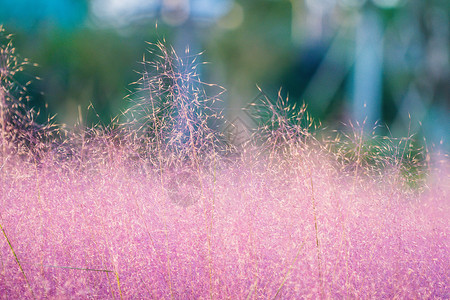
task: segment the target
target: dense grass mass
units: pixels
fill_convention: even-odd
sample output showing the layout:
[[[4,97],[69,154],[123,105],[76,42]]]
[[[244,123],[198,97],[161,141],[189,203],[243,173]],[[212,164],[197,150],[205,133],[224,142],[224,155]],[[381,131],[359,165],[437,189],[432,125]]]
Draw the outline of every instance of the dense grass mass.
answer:
[[[446,299],[450,298],[449,259],[449,165],[446,156],[411,148],[413,137],[398,140],[365,136],[358,128],[337,134],[316,133],[304,107],[290,107],[280,96],[276,102],[264,97],[254,107],[260,124],[250,140],[238,147],[229,142],[220,129],[221,117],[213,108],[221,93],[220,88],[202,83],[195,74],[194,56],[184,60],[162,44],[153,45],[160,55],[160,60],[146,63],[136,94],[130,96],[135,105],[107,127],[83,128],[81,122],[76,130],[66,131],[56,125],[33,123],[33,113],[25,108],[19,86],[14,83],[14,72],[21,67],[8,43],[1,47],[0,188],[0,222],[2,233],[0,240],[0,295],[2,299],[29,298],[46,298],[205,299],[228,299],[371,298]],[[216,90],[213,97],[207,95],[207,89]]]

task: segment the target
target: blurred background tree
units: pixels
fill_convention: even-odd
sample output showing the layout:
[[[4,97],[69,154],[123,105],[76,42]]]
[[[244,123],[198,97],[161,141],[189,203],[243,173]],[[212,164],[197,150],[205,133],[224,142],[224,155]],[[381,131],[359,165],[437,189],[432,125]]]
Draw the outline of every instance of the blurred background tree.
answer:
[[[91,114],[85,116],[88,124],[99,122],[107,123],[129,105],[123,99],[134,88],[128,84],[137,80],[142,69],[139,61],[148,46],[144,41],[155,42],[163,37],[181,54],[188,44],[192,52],[206,51],[201,60],[213,63],[200,68],[202,80],[223,85],[229,91],[224,95],[226,118],[247,117],[240,111],[258,95],[257,84],[269,94],[275,96],[280,86],[291,102],[308,103],[310,113],[324,123],[336,127],[339,121],[365,120],[370,127],[377,119],[389,126],[391,134],[395,136],[407,135],[410,125],[413,131],[419,131],[433,143],[442,143],[448,148],[450,90],[450,33],[448,0],[204,0],[0,0],[0,23],[11,33],[18,53],[41,66],[28,72],[41,78],[30,86],[32,105],[44,112],[41,117],[57,114],[57,121],[72,126],[77,122],[79,106],[84,112],[91,102],[101,118]]]

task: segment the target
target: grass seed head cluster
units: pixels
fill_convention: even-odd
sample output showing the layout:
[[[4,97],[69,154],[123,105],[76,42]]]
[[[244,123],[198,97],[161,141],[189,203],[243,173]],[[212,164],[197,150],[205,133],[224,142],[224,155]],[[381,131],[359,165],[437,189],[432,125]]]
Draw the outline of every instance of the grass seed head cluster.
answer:
[[[130,96],[132,107],[109,125],[68,131],[55,125],[39,125],[34,122],[34,113],[26,108],[22,86],[13,80],[23,66],[4,34],[0,57],[0,226],[0,299],[22,298],[201,299],[397,298],[433,299],[450,297],[449,263],[449,172],[447,159],[442,157],[433,164],[424,158],[430,154],[411,149],[412,138],[396,140],[373,136],[369,138],[355,126],[340,133],[325,133],[317,129],[304,107],[291,107],[281,96],[275,101],[264,95],[249,108],[259,124],[249,141],[238,148],[227,142],[220,129],[225,121],[214,107],[224,89],[201,82],[196,73],[195,55],[183,59],[162,43],[152,45],[158,59],[149,62],[144,59],[141,79],[137,82],[138,90]]]

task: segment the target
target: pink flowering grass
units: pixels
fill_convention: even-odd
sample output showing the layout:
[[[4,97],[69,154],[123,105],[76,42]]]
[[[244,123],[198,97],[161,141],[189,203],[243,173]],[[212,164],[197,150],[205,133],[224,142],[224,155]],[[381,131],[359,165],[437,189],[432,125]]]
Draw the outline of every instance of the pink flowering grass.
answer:
[[[66,133],[56,126],[37,126],[30,115],[12,113],[21,99],[12,97],[4,84],[11,78],[2,63],[2,98],[0,182],[0,298],[99,299],[242,299],[357,298],[446,299],[450,298],[449,261],[449,178],[448,161],[444,155],[428,161],[409,149],[412,138],[397,140],[373,137],[369,139],[356,130],[329,138],[314,133],[304,107],[291,109],[281,97],[274,103],[265,97],[255,110],[271,116],[263,120],[249,142],[237,148],[227,143],[215,125],[221,117],[212,112],[213,103],[218,97],[209,97],[203,92],[208,88],[195,77],[195,65],[185,63],[171,51],[159,44],[160,60],[144,64],[147,68],[140,80],[137,104],[124,114],[126,121],[118,121],[107,128],[94,127]]]

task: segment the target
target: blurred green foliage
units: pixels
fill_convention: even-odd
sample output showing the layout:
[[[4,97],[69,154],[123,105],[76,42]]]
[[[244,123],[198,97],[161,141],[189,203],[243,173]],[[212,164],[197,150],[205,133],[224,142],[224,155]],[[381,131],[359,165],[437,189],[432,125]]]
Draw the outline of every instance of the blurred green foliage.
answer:
[[[83,112],[91,103],[102,118],[101,122],[108,122],[108,119],[117,115],[123,106],[122,102],[127,93],[127,87],[139,77],[135,71],[140,69],[138,61],[146,49],[145,43],[135,38],[121,37],[115,32],[111,30],[96,31],[84,28],[74,31],[65,31],[55,30],[51,32],[40,32],[30,39],[26,34],[20,33],[15,34],[14,42],[21,56],[29,58],[34,62],[39,62],[39,67],[30,71],[42,80],[35,80],[29,89],[33,92],[32,106],[43,108],[46,102],[48,106],[48,115],[62,114],[58,121],[68,122],[71,126],[77,117],[77,105],[81,106]],[[145,40],[155,40],[154,34],[150,33]],[[92,116],[88,120],[94,122],[101,121]]]
[[[83,118],[90,124],[98,122],[107,123],[129,105],[122,99],[134,89],[129,84],[137,80],[142,67],[139,62],[149,46],[144,41],[153,42],[164,38],[179,51],[188,44],[197,52],[205,50],[203,60],[213,63],[200,69],[203,80],[223,85],[229,92],[224,96],[229,115],[234,115],[258,94],[256,83],[274,97],[281,86],[290,103],[307,103],[311,114],[326,123],[347,122],[351,117],[352,53],[354,49],[354,36],[365,11],[374,11],[382,25],[384,55],[382,73],[381,122],[389,125],[394,133],[406,135],[412,122],[415,130],[419,121],[424,124],[423,131],[428,132],[433,142],[448,138],[449,86],[449,8],[447,0],[413,1],[374,0],[370,1],[343,0],[327,1],[274,0],[252,1],[209,1],[210,5],[225,3],[223,15],[206,21],[195,15],[195,1],[190,1],[191,15],[187,21],[178,26],[166,24],[162,15],[164,2],[151,0],[153,11],[138,9],[127,14],[128,23],[114,24],[114,17],[106,24],[93,8],[95,3],[107,3],[99,0],[71,1],[21,1],[0,0],[0,23],[4,24],[7,31],[14,34],[13,42],[21,56],[39,64],[38,68],[26,71],[41,78],[30,86],[32,105],[41,110],[41,121],[49,115],[57,114],[56,121],[72,125],[78,121],[78,105],[84,112],[91,102],[101,119],[91,112]],[[317,76],[321,69],[325,75]]]

